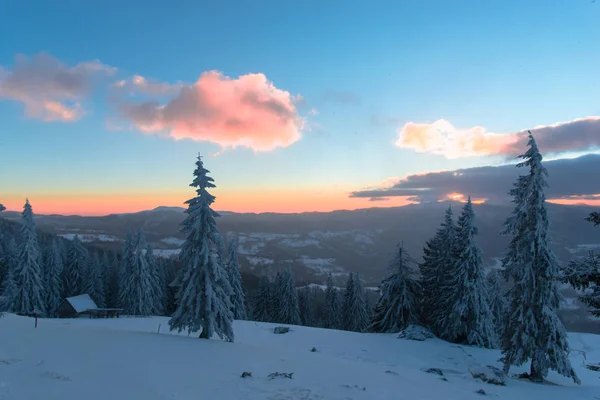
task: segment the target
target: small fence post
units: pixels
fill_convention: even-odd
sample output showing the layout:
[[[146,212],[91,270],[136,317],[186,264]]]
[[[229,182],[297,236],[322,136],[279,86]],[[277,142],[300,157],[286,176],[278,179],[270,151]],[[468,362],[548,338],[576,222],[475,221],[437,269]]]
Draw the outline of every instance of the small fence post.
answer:
[[[159,323],[158,328],[157,334],[160,334],[161,323],[160,325]]]

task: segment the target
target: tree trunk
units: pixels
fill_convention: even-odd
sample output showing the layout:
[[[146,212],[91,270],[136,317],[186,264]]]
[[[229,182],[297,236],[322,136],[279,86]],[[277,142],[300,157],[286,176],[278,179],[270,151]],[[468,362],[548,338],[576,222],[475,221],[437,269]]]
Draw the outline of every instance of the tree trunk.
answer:
[[[543,381],[543,377],[541,373],[536,368],[536,358],[534,355],[532,358],[530,369],[529,380],[533,381],[534,382],[541,382]]]
[[[208,334],[208,330],[204,328],[203,328],[199,337],[201,339],[209,339]]]

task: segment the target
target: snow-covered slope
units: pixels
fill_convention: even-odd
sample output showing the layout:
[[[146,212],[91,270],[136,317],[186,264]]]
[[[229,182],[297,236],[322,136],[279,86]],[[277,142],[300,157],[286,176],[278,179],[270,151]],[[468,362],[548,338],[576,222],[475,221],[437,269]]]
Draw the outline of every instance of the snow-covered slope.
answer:
[[[536,400],[593,399],[600,394],[600,373],[582,368],[583,356],[573,353],[572,361],[584,383],[579,387],[553,373],[549,379],[558,386],[536,384],[509,378],[506,387],[492,386],[473,379],[467,370],[478,365],[496,365],[499,352],[453,345],[437,340],[419,342],[397,339],[395,335],[363,334],[299,327],[284,335],[273,335],[271,323],[235,322],[236,343],[228,343],[167,333],[167,318],[126,318],[103,320],[40,320],[36,330],[33,319],[9,315],[0,320],[0,399],[118,400],[123,399],[217,399],[221,400],[364,399],[454,400],[479,399],[485,396],[474,392],[482,388],[490,398]],[[587,334],[572,334],[571,347],[586,352],[587,362],[600,361],[600,336]],[[293,373],[293,379],[279,378],[269,380],[267,376],[274,372]],[[422,368],[441,368],[447,381],[438,375],[425,373]],[[240,378],[244,371],[252,372],[252,378]],[[156,334],[160,323],[162,332]]]

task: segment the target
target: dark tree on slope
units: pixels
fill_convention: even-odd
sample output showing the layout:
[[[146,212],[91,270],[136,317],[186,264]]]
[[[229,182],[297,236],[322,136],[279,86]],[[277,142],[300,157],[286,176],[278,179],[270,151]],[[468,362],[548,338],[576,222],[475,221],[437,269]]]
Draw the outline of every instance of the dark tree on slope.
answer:
[[[591,314],[600,318],[600,255],[590,252],[587,258],[582,261],[572,261],[567,269],[565,273],[565,280],[569,283],[576,289],[585,291],[580,300],[589,306]]]
[[[280,322],[280,313],[282,298],[282,291],[285,283],[284,281],[284,277],[282,272],[277,272],[276,276],[274,280],[271,284],[270,297],[271,298],[269,307],[270,311],[270,322]]]
[[[146,262],[150,271],[150,280],[152,296],[152,306],[153,310],[152,313],[156,315],[161,315],[164,313],[165,295],[164,269],[162,264],[154,255],[153,250],[150,245],[146,245],[145,254]]]
[[[6,209],[4,205],[0,203],[0,212],[5,211]]]
[[[35,312],[46,313],[46,303],[45,298],[46,294],[42,274],[42,261],[41,250],[39,245],[34,221],[32,208],[27,200],[22,215],[22,219],[21,232],[22,242],[19,254],[19,260],[16,272],[15,279],[17,288],[14,305],[15,312],[29,314]]]
[[[298,290],[298,294],[300,313],[300,318],[302,326],[307,326],[312,327],[316,326],[316,320],[314,291],[308,286]]]
[[[232,237],[229,242],[226,256],[227,264],[227,270],[230,284],[232,288],[232,294],[231,299],[232,307],[232,311],[236,320],[245,320],[247,319],[244,289],[243,288],[239,262],[237,254],[237,241]]]
[[[154,289],[153,276],[146,254],[146,244],[144,234],[141,227],[137,232],[132,245],[129,250],[129,255],[122,283],[123,287],[121,294],[120,303],[125,313],[131,315],[148,316],[154,314],[156,301]]]
[[[420,290],[418,281],[414,278],[410,267],[415,261],[409,256],[401,245],[399,245],[396,254],[390,264],[390,268],[392,272],[390,276],[383,280],[380,286],[381,295],[374,309],[374,316],[371,324],[369,330],[376,332],[398,332],[411,324],[415,324],[419,322],[418,303],[418,298]]]
[[[77,235],[76,234],[70,245],[67,260],[63,273],[63,281],[65,293],[65,297],[76,296],[82,294],[84,291],[84,279],[87,267],[86,266],[88,256],[88,252],[82,244]]]
[[[106,303],[104,288],[104,283],[102,279],[102,273],[101,269],[102,267],[97,253],[91,253],[88,258],[88,265],[84,282],[84,288],[83,292],[87,293],[93,299],[97,306],[101,308],[105,307]]]
[[[528,143],[529,148],[526,153],[520,156],[523,160],[517,167],[527,167],[528,173],[519,177],[510,193],[513,197],[514,210],[506,222],[504,233],[512,236],[503,264],[506,280],[511,279],[514,284],[508,294],[509,302],[507,320],[502,339],[502,353],[506,371],[513,365],[522,365],[531,358],[530,379],[540,381],[547,376],[549,368],[580,383],[568,357],[569,348],[566,331],[557,314],[561,299],[558,285],[559,267],[556,259],[549,247],[548,229],[549,225],[544,190],[546,186],[547,171],[542,164],[542,156],[531,133]]]
[[[450,311],[440,325],[439,333],[441,338],[449,341],[489,348],[493,348],[497,346],[498,339],[494,327],[494,320],[489,305],[487,283],[483,270],[483,262],[480,249],[476,242],[477,229],[474,223],[475,219],[475,214],[469,197],[458,220],[455,247],[454,263],[450,267],[443,287],[444,299],[444,308]]]
[[[0,303],[0,311],[13,312],[15,311],[15,302],[17,291],[17,287],[15,278],[18,264],[18,259],[19,255],[17,245],[13,237],[9,242],[6,256],[7,258],[7,273],[2,285],[2,299]]]
[[[62,257],[57,239],[54,239],[46,260],[46,270],[45,283],[47,291],[46,301],[48,316],[52,317],[56,317],[56,311],[63,299],[62,295],[64,290],[62,277],[64,266]]]
[[[280,290],[279,298],[280,298],[278,322],[284,324],[291,324],[298,325],[301,323],[299,303],[298,294],[292,273],[291,266],[288,266],[282,275],[282,279],[283,283]]]
[[[497,335],[501,335],[503,326],[505,325],[506,311],[506,303],[505,299],[506,295],[502,290],[500,286],[500,281],[501,277],[497,270],[493,270],[487,279],[488,285],[488,291],[489,307],[494,319],[495,330]]]
[[[447,304],[442,300],[446,298],[445,287],[445,283],[449,278],[448,273],[451,269],[454,263],[456,235],[456,228],[453,221],[453,213],[450,206],[446,212],[443,222],[433,238],[427,242],[424,249],[423,262],[420,266],[422,295],[421,310],[421,316],[423,324],[429,327],[434,333],[439,334],[442,322],[450,311],[447,308]]]
[[[339,291],[334,285],[333,277],[331,273],[328,273],[327,284],[325,295],[325,303],[323,311],[323,324],[325,328],[334,329],[340,329],[340,318],[341,308]]]
[[[117,307],[119,303],[119,277],[120,263],[116,253],[110,256],[105,252],[102,257],[101,262],[102,265],[105,270],[105,288],[106,302],[108,307]]]
[[[218,252],[223,246],[223,239],[217,228],[215,218],[220,216],[210,208],[215,199],[207,190],[215,187],[213,179],[208,176],[209,171],[204,168],[200,155],[196,163],[197,168],[194,172],[194,179],[191,186],[196,188],[197,197],[188,200],[187,217],[183,223],[182,232],[188,236],[182,247],[180,257],[183,267],[176,283],[178,287],[177,300],[177,308],[169,323],[171,330],[186,330],[191,333],[201,330],[200,338],[210,338],[216,333],[219,337],[228,341],[234,341],[232,304],[230,299],[232,290],[225,268],[220,263]]]
[[[343,312],[343,323],[345,330],[351,331],[362,332],[366,329],[369,324],[369,318],[366,306],[365,293],[362,286],[358,272],[355,276],[352,272],[349,277],[344,295]]]
[[[255,321],[268,322],[272,320],[271,314],[271,310],[272,298],[271,293],[272,285],[267,276],[264,275],[260,277],[259,284],[258,288],[253,299],[252,316]]]

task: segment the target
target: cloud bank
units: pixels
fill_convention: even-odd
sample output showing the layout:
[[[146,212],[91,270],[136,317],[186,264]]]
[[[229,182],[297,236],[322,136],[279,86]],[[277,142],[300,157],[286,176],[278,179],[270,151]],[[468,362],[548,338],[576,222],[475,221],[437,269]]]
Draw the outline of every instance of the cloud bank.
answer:
[[[23,55],[17,55],[14,66],[11,70],[0,67],[0,99],[4,99],[21,102],[25,107],[25,115],[30,118],[38,119],[49,122],[59,121],[66,122],[76,121],[84,115],[85,111],[80,102],[90,94],[96,77],[113,75],[117,70],[96,60],[80,63],[70,67],[46,53],[41,53],[29,58]]]
[[[184,85],[180,82],[173,84],[148,79],[140,75],[133,75],[130,79],[122,80],[115,82],[111,87],[118,92],[125,92],[131,95],[141,94],[155,97],[168,96],[174,96],[180,91],[183,86]]]
[[[466,129],[457,129],[448,121],[442,119],[430,124],[421,124],[410,122],[404,125],[399,131],[396,146],[420,152],[441,155],[449,159],[478,156],[496,156],[513,157],[521,154],[526,146],[527,136],[526,130],[513,133],[501,134],[487,132],[485,128],[479,126]],[[535,127],[531,130],[541,151],[547,154],[584,151],[600,148],[600,117],[588,117],[567,122]]]
[[[287,147],[299,140],[304,123],[297,110],[295,97],[288,92],[277,88],[262,74],[249,74],[232,79],[216,71],[210,71],[202,74],[194,84],[182,86],[176,96],[164,105],[155,100],[140,103],[126,102],[119,105],[120,116],[145,133],[165,133],[176,139],[189,139],[215,143],[224,148],[247,147],[257,151],[269,151],[279,147]]]
[[[510,202],[509,191],[520,174],[525,174],[524,170],[513,165],[505,165],[497,167],[489,166],[412,175],[408,176],[389,186],[382,185],[378,188],[371,188],[350,193],[350,197],[365,198],[376,200],[400,196],[410,196],[410,201],[423,202],[432,202],[470,195],[475,199],[497,204],[506,204]],[[581,201],[593,199],[597,199],[600,192],[600,155],[592,154],[573,159],[564,159],[544,162],[549,174],[548,182],[550,187],[546,190],[547,198],[569,200],[577,199]]]

